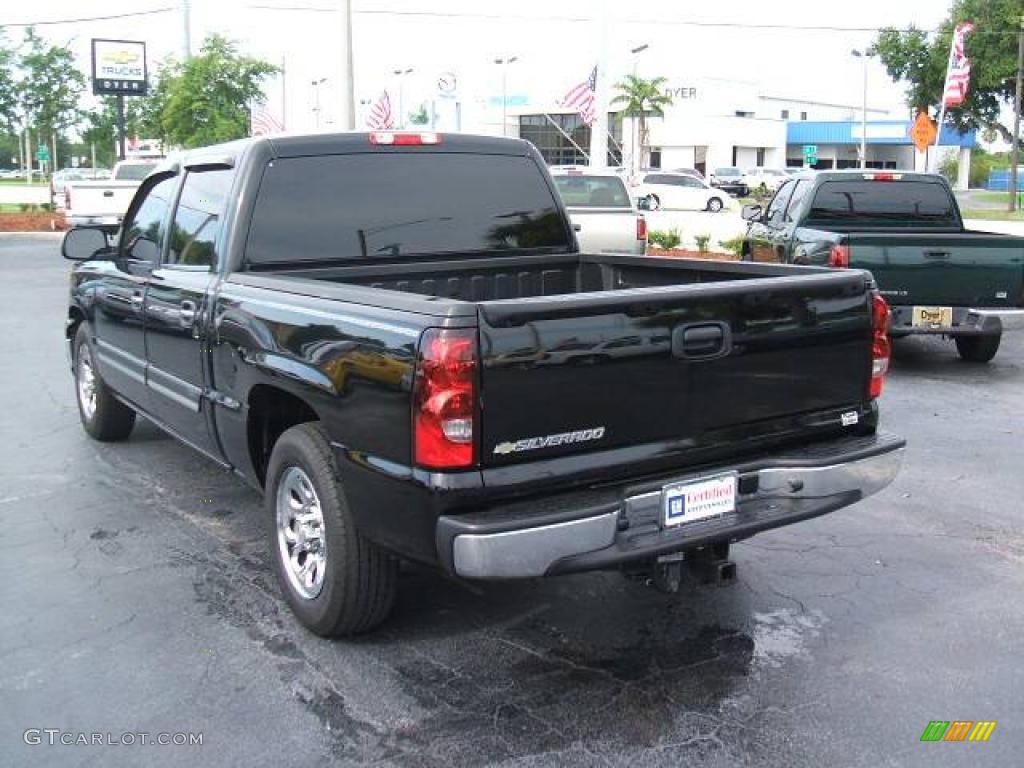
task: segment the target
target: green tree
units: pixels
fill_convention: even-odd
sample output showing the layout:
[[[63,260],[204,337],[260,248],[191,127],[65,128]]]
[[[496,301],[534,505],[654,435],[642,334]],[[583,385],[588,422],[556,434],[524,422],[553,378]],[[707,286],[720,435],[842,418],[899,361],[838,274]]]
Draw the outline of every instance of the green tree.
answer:
[[[42,138],[47,138],[51,146],[56,147],[58,135],[78,122],[80,118],[79,99],[85,88],[85,77],[77,67],[73,54],[67,47],[47,44],[31,27],[26,30],[23,46],[24,51],[18,63],[21,74],[18,88],[25,117],[28,124]],[[57,157],[50,159],[56,168]]]
[[[204,40],[200,54],[182,63],[168,62],[163,69],[143,118],[143,124],[158,129],[158,137],[172,145],[190,148],[241,138],[249,135],[249,105],[262,97],[262,79],[279,71],[272,64],[240,54],[235,43],[214,33]]]
[[[82,142],[86,147],[95,146],[97,165],[109,167],[115,160],[117,137],[117,96],[103,96],[98,107],[87,113],[81,136]],[[131,96],[124,99],[126,137],[145,135],[143,125],[143,116],[145,104],[145,97]]]
[[[971,21],[976,29],[966,37],[965,49],[971,61],[971,79],[966,100],[960,106],[947,110],[948,121],[962,131],[974,129],[995,130],[1007,143],[1013,140],[1012,131],[999,120],[1002,105],[1013,103],[1017,52],[1017,33],[1023,8],[1020,0],[955,0],[949,15],[933,35],[913,27],[907,30],[881,29],[872,47],[894,81],[907,81],[907,103],[915,109],[937,114],[941,101],[947,62],[954,28],[960,22]]]
[[[17,82],[13,71],[17,61],[16,52],[10,47],[2,29],[0,29],[0,129],[13,133],[17,132],[17,110],[19,98]]]
[[[610,103],[623,105],[622,113],[635,119],[638,125],[638,142],[641,154],[641,166],[645,167],[649,162],[649,134],[647,119],[652,116],[663,117],[665,108],[672,105],[672,100],[664,88],[668,80],[662,76],[647,80],[631,74],[614,86],[617,93]]]

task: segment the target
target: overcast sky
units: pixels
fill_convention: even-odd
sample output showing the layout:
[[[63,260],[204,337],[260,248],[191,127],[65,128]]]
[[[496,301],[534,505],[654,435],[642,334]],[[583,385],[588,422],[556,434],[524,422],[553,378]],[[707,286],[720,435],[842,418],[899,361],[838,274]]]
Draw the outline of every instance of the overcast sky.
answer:
[[[715,77],[754,81],[768,94],[860,104],[862,66],[849,50],[865,46],[875,37],[872,31],[844,31],[910,25],[933,29],[945,16],[948,6],[939,0],[858,0],[854,2],[727,0],[711,3],[647,0],[643,4],[610,2],[609,69],[613,80],[637,66],[640,76],[664,75],[677,82]],[[519,56],[508,72],[508,94],[523,94],[538,102],[553,99],[584,78],[597,58],[599,27],[592,19],[602,6],[600,0],[517,0],[510,2],[475,0],[353,0],[356,99],[375,98],[385,86],[394,89],[394,68],[414,68],[404,87],[406,107],[432,95],[438,74],[448,71],[458,74],[460,98],[468,102],[501,94],[500,68],[492,62],[496,56]],[[207,33],[216,31],[238,40],[244,51],[286,65],[288,129],[302,130],[313,126],[314,79],[328,78],[320,90],[325,122],[337,118],[337,66],[341,52],[340,25],[333,0],[193,0],[191,15],[193,49]],[[170,7],[166,12],[132,18],[40,26],[37,31],[56,42],[70,44],[86,69],[91,37],[146,40],[151,66],[168,54],[180,55],[184,35],[180,0],[34,0],[29,3],[2,3],[0,24],[80,18]],[[893,109],[904,116],[903,87],[892,83],[879,64],[872,62],[869,71],[870,105]],[[844,28],[818,31],[694,26],[683,22],[798,25]],[[280,103],[281,83],[275,80],[266,85],[272,105]],[[22,28],[6,26],[8,40],[20,39]],[[647,43],[650,49],[633,58],[628,49]]]

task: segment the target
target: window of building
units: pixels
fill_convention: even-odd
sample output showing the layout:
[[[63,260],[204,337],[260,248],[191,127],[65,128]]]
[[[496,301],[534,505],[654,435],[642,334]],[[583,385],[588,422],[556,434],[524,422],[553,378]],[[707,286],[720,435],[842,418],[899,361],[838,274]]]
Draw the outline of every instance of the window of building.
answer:
[[[586,165],[590,144],[590,127],[585,124],[577,113],[571,114],[551,114],[550,119],[543,115],[522,115],[519,119],[519,137],[529,141],[538,149],[547,164],[552,165]],[[609,113],[608,122],[609,129],[608,154],[607,163],[611,166],[618,166],[622,164],[622,117],[615,113]]]
[[[754,112],[737,110],[734,115],[738,117],[750,118],[754,117]]]
[[[650,150],[650,168],[660,169],[662,162],[662,149],[659,147],[655,147]]]
[[[789,109],[785,109],[781,111],[781,118],[784,119],[789,119],[790,113]]]
[[[800,114],[800,120],[805,121],[808,119],[806,111],[802,111]]]
[[[765,163],[766,153],[766,148],[758,147],[756,150],[756,167],[764,167]]]

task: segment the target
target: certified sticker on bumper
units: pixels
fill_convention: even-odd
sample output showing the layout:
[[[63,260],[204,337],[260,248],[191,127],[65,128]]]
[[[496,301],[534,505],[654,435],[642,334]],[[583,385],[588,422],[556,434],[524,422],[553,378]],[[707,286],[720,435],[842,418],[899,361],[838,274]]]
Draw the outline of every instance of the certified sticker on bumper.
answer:
[[[709,478],[664,486],[662,493],[662,502],[664,526],[669,527],[720,516],[735,510],[737,476],[734,472]]]

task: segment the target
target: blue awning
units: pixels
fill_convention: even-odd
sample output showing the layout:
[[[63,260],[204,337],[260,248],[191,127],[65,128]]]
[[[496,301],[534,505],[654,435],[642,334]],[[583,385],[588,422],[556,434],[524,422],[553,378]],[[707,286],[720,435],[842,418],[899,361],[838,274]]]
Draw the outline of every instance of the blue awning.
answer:
[[[792,121],[787,123],[787,144],[804,145],[859,145],[861,141],[861,123],[857,121]],[[912,123],[908,121],[868,121],[867,126],[867,145],[913,145],[909,133]],[[947,146],[972,147],[976,146],[976,131],[961,134],[950,126],[944,124],[941,134],[940,145]]]

